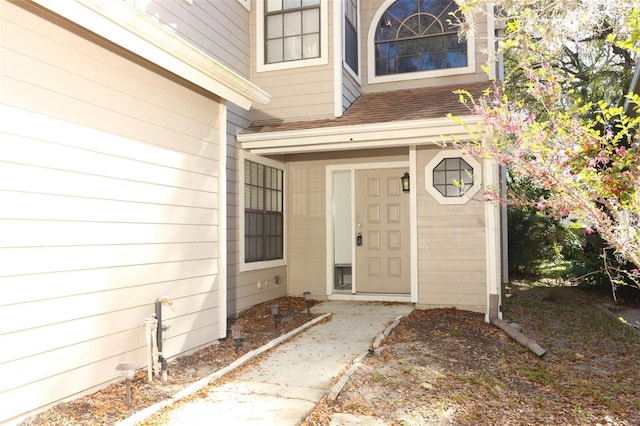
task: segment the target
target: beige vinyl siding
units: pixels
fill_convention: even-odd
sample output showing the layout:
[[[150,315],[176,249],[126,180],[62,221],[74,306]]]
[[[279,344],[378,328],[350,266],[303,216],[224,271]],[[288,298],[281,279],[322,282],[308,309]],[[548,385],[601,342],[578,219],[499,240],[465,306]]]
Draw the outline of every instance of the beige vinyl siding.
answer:
[[[333,89],[332,72],[330,67],[319,67],[299,68],[288,70],[264,72],[255,75],[254,82],[273,97],[267,105],[256,105],[253,110],[252,117],[254,124],[266,123],[270,122],[308,120],[333,117]]]
[[[362,89],[359,84],[346,69],[343,68],[342,73],[342,105],[343,111],[349,108],[353,103],[362,93]]]
[[[168,1],[154,0],[149,2],[144,2],[144,8],[140,11],[152,19],[171,29],[188,42],[213,56],[217,60],[247,79],[250,74],[250,40],[249,36],[250,22],[250,12],[237,0],[211,1],[195,1],[191,4],[185,1]]]
[[[198,2],[190,3],[183,1],[161,1],[155,0],[139,6],[145,15],[169,28],[185,40],[213,56],[217,60],[246,78],[250,76],[250,12],[237,0]],[[286,267],[243,273],[239,271],[239,244],[240,230],[238,226],[240,205],[238,198],[239,185],[238,176],[238,150],[236,146],[235,135],[250,124],[248,112],[232,104],[227,104],[227,257],[227,315],[232,316],[257,303],[286,295]],[[276,286],[274,280],[275,275],[280,275],[282,284]]]
[[[1,2],[0,43],[2,100],[0,130],[0,286],[0,378],[0,423],[101,386],[120,377],[114,366],[131,360],[145,366],[144,318],[154,312],[155,299],[167,295],[174,303],[163,311],[166,326],[165,356],[171,357],[217,340],[219,325],[219,164],[220,100],[180,81],[28,3]]]
[[[247,127],[249,123],[246,111],[230,105],[228,110],[227,139],[227,243],[227,314],[233,317],[243,310],[258,303],[264,302],[287,294],[287,270],[286,266],[271,268],[248,272],[240,272],[240,264],[244,255],[239,249],[240,245],[239,240],[243,234],[240,228],[240,215],[244,214],[239,196],[241,180],[239,174],[240,150],[237,145],[235,135],[242,129]],[[275,283],[275,275],[280,276],[280,284]]]
[[[415,79],[403,79],[399,81],[379,83],[369,83],[370,77],[368,68],[369,52],[373,51],[368,38],[371,25],[376,25],[372,21],[377,11],[385,1],[383,0],[375,0],[368,2],[362,2],[362,28],[361,32],[362,36],[362,76],[365,92],[377,92],[393,90],[399,90],[423,87],[432,87],[448,85],[469,83],[488,80],[487,74],[480,68],[487,63],[487,32],[486,17],[482,16],[478,17],[481,21],[476,22],[477,30],[475,36],[475,73],[436,77]]]
[[[253,57],[252,74],[252,82],[272,96],[271,101],[266,105],[255,105],[252,114],[252,122],[256,124],[285,121],[297,121],[318,119],[333,118],[334,114],[333,29],[333,4],[329,1],[328,10],[328,63],[324,65],[288,69],[273,71],[257,72],[256,67],[257,59]],[[252,40],[253,52],[256,52],[255,44],[257,40],[256,33],[256,19],[264,19],[254,12],[252,22]]]
[[[300,294],[308,290],[314,295],[326,295],[326,281],[325,266],[326,262],[325,211],[325,162],[289,162],[287,173],[288,180],[287,189],[288,198],[287,209],[287,253],[289,269],[290,292]]]
[[[486,279],[484,206],[482,201],[472,200],[462,205],[442,205],[424,189],[425,181],[425,166],[440,149],[423,147],[417,150],[417,179],[412,181],[412,189],[418,190],[417,203],[417,220],[418,236],[417,240],[418,258],[418,306],[425,308],[448,307],[452,306],[462,309],[484,312],[486,305]]]

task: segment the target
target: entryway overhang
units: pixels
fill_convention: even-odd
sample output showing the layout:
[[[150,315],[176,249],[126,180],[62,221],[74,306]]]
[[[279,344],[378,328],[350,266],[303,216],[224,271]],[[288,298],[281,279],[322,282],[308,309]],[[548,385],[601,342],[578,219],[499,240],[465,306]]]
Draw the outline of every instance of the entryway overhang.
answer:
[[[249,133],[242,133],[237,136],[238,141],[244,149],[253,153],[263,155],[275,155],[363,149],[400,147],[447,143],[456,140],[468,139],[470,135],[469,130],[476,131],[480,129],[480,123],[478,117],[472,116],[459,117],[464,126],[449,117],[356,125],[334,126],[269,132]]]

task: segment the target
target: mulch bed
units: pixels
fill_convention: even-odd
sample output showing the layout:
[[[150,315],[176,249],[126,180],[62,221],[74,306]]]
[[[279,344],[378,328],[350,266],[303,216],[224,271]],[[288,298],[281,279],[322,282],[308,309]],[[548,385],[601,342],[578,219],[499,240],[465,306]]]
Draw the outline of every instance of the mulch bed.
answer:
[[[101,425],[114,424],[127,418],[142,409],[169,398],[188,385],[225,367],[243,355],[266,344],[278,336],[294,330],[319,315],[307,315],[305,299],[298,297],[284,297],[256,305],[244,311],[235,319],[228,319],[228,337],[189,355],[179,357],[169,362],[168,379],[166,383],[155,377],[153,383],[148,383],[146,369],[139,370],[132,381],[132,398],[131,405],[127,406],[124,401],[125,385],[121,382],[114,383],[103,389],[92,394],[59,404],[44,412],[21,423],[23,425]],[[243,327],[242,334],[245,338],[241,347],[236,351],[230,329],[236,323]],[[281,316],[276,333],[270,306],[277,302]]]

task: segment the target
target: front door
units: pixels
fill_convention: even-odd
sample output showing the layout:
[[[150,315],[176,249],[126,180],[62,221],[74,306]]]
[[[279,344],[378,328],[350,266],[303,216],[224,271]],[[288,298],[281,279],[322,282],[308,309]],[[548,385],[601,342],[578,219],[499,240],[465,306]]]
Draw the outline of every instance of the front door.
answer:
[[[409,194],[402,191],[400,178],[407,169],[393,169],[380,169],[356,170],[355,181],[356,280],[356,293],[410,294]]]

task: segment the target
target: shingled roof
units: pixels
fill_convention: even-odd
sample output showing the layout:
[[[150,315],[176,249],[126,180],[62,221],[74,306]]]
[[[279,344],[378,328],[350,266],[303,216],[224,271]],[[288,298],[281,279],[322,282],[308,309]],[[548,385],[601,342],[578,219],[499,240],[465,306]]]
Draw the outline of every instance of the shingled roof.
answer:
[[[475,97],[480,96],[485,89],[491,87],[495,83],[488,81],[470,83],[470,84],[423,88],[362,94],[341,117],[333,119],[302,121],[273,123],[251,126],[241,133],[248,134],[278,132],[353,125],[362,125],[398,121],[420,120],[432,118],[444,118],[448,112],[458,116],[469,114],[467,107],[459,102],[459,95],[452,93],[456,90],[463,89],[468,91]]]

